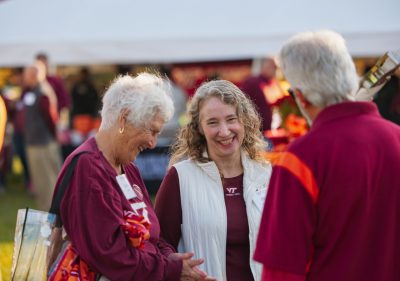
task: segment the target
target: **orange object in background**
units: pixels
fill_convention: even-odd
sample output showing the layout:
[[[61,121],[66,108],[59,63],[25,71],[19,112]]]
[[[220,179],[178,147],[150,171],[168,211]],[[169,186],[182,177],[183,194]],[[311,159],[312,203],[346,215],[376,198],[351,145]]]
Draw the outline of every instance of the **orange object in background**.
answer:
[[[306,120],[302,117],[292,113],[288,115],[285,121],[285,124],[291,138],[296,138],[305,134],[308,132],[308,126]]]
[[[268,83],[262,83],[261,86],[263,92],[266,99],[271,106],[277,104],[281,100],[288,96],[289,96],[288,92],[284,90],[283,89],[280,81],[276,80],[277,79],[273,79]]]
[[[268,138],[271,142],[272,142],[275,152],[277,147],[282,147],[282,145],[286,146],[289,142],[289,134],[286,129],[280,128],[279,128],[277,129],[265,131],[264,136]]]
[[[273,164],[275,164],[287,149],[287,147],[291,141],[307,133],[308,131],[308,127],[306,122],[304,118],[292,113],[287,116],[285,123],[285,128],[280,128],[273,130],[269,130],[264,133],[264,136],[268,138],[272,142],[273,146],[273,151],[266,151],[264,154],[264,158],[271,162]]]
[[[273,151],[268,151],[264,152],[264,158],[269,161],[273,165],[278,161],[280,156],[282,155],[284,151],[286,151],[287,146],[289,143],[289,134],[286,129],[281,128],[273,130],[269,130],[264,133],[265,137],[266,137],[272,142],[273,146]]]
[[[95,128],[94,126],[96,121],[92,116],[84,114],[80,114],[82,115],[78,115],[74,116],[73,121],[73,129],[85,135]]]
[[[100,127],[101,122],[101,118],[93,118],[93,129],[94,129],[98,130]]]

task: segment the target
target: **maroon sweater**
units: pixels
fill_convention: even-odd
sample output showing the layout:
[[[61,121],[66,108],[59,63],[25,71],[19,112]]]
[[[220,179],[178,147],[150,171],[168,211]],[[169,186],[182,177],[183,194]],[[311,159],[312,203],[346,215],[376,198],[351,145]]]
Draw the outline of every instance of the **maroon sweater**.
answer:
[[[265,268],[304,276],[304,280],[313,281],[333,281],[400,280],[400,215],[400,177],[399,173],[400,161],[400,127],[380,117],[375,104],[367,102],[345,102],[325,108],[319,113],[309,133],[291,144],[288,154],[274,166],[258,237],[255,259],[263,263]],[[293,279],[271,278],[272,281]]]
[[[225,178],[223,184],[227,217],[227,233],[226,256],[226,272],[228,281],[254,281],[251,271],[249,261],[249,234],[245,203],[243,197],[243,175],[232,178]],[[167,174],[162,183],[156,198],[156,212],[160,222],[162,237],[173,246],[177,248],[181,235],[182,213],[179,185],[179,177],[175,168],[173,166]]]
[[[144,248],[140,250],[131,246],[127,240],[120,226],[123,222],[123,212],[131,210],[130,204],[135,202],[128,202],[121,191],[115,178],[117,175],[102,154],[98,149],[95,139],[91,138],[79,147],[65,162],[57,182],[58,188],[66,167],[70,162],[72,156],[81,151],[89,152],[81,155],[75,168],[72,178],[61,205],[61,215],[65,229],[72,243],[81,257],[92,269],[113,281],[165,280],[172,281],[179,280],[183,262],[167,259],[168,255],[173,252],[173,248],[159,238],[160,230],[158,221],[153,209],[151,201],[137,168],[132,164],[125,166],[124,170],[131,185],[137,185],[141,190],[151,224],[150,232],[151,236],[150,240],[146,242]]]

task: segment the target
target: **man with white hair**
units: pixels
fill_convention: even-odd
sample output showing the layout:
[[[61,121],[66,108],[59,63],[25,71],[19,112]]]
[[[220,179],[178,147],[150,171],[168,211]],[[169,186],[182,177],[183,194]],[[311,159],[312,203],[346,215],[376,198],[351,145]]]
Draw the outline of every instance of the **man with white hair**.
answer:
[[[376,105],[370,102],[353,101],[353,96],[358,87],[358,79],[354,65],[343,38],[338,34],[330,31],[300,33],[290,39],[283,47],[280,53],[281,68],[292,87],[291,91],[302,113],[312,124],[310,132],[293,143],[274,168],[259,233],[255,259],[264,265],[263,280],[278,281],[284,280],[335,281],[400,280],[400,242],[400,175],[398,169],[400,165],[400,127],[383,119],[379,114]]]

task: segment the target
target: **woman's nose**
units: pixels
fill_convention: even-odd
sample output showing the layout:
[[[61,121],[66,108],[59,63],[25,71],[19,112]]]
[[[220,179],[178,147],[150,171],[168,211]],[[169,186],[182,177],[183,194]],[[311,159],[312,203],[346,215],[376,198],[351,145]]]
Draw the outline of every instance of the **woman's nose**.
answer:
[[[227,125],[225,124],[221,124],[219,128],[219,135],[224,136],[225,136],[229,135],[230,131]]]

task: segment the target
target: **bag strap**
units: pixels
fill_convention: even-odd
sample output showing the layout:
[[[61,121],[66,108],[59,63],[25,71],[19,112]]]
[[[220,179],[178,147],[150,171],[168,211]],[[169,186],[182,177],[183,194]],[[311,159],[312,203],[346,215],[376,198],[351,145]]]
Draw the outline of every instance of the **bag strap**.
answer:
[[[67,169],[62,179],[60,186],[57,191],[57,192],[52,201],[52,203],[49,212],[57,215],[56,224],[57,228],[62,226],[62,222],[60,212],[60,206],[66,190],[68,186],[75,167],[80,156],[84,153],[86,153],[86,151],[82,151],[74,156],[67,168]]]
[[[14,268],[12,268],[12,272],[11,281],[14,281],[14,277],[18,267],[18,263],[20,259],[20,257],[23,241],[23,236],[25,229],[27,218],[29,209],[28,206],[25,210],[25,214],[23,223],[22,228],[21,234],[20,243],[18,254],[16,257],[16,260]],[[14,246],[14,252],[15,250],[15,244]],[[18,233],[15,233],[15,237],[17,234]]]

